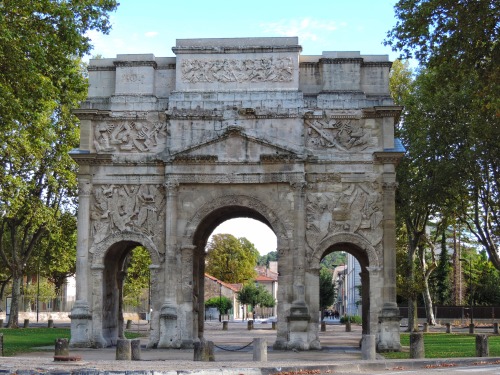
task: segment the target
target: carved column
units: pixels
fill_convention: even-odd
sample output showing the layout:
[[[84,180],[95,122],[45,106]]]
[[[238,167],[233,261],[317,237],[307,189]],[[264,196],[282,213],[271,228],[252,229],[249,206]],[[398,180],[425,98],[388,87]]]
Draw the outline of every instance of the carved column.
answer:
[[[102,348],[107,346],[111,344],[111,342],[107,342],[103,335],[103,282],[104,284],[103,276],[104,268],[103,264],[98,266],[94,266],[91,271],[92,281],[93,299],[92,304],[93,308],[92,313],[92,346],[95,348]]]
[[[178,320],[177,302],[176,298],[177,292],[177,283],[176,276],[177,262],[176,258],[177,236],[177,210],[178,182],[174,180],[170,180],[165,183],[167,196],[166,203],[166,241],[165,264],[165,281],[164,285],[165,291],[165,297],[160,313],[160,339],[158,345],[159,348],[180,348],[180,338]]]
[[[295,229],[293,255],[293,300],[290,312],[287,318],[288,324],[289,336],[288,349],[293,349],[306,350],[310,349],[309,345],[309,324],[311,319],[308,307],[305,301],[305,227],[306,223],[305,210],[305,193],[306,183],[302,181],[290,184],[294,189]]]
[[[76,300],[71,312],[71,335],[70,346],[75,347],[87,347],[91,346],[91,331],[89,322],[91,318],[89,311],[88,296],[88,277],[87,273],[89,272],[88,263],[90,216],[90,198],[92,186],[89,180],[80,176],[79,183],[79,204],[77,222],[77,247],[76,270]]]
[[[150,272],[151,288],[151,292],[152,310],[150,318],[150,327],[149,342],[147,345],[148,348],[157,348],[160,337],[160,314],[161,304],[163,300],[162,290],[164,283],[164,273],[160,266],[154,264],[149,266]]]
[[[194,285],[193,280],[194,258],[194,252],[196,248],[194,245],[183,245],[181,252],[181,283],[182,305],[184,320],[181,324],[182,326],[182,338],[181,347],[192,347],[194,342],[197,341],[198,333],[198,316],[195,312],[194,306],[193,289]]]
[[[384,253],[383,258],[383,281],[384,279],[382,294],[384,303],[379,316],[379,340],[377,344],[378,351],[397,350],[401,349],[399,334],[399,330],[400,316],[396,301],[396,235],[395,212],[395,190],[397,186],[395,180],[394,165],[389,165],[385,164],[384,169],[391,169],[391,173],[384,173],[383,192],[384,213],[383,226],[384,233],[383,242]]]

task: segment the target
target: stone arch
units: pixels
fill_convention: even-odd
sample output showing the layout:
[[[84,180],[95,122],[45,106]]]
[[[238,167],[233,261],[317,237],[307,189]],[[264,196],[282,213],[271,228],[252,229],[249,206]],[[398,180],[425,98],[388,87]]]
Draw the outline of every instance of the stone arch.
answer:
[[[185,229],[184,236],[187,241],[195,241],[196,237],[196,233],[203,222],[209,215],[221,210],[226,210],[231,207],[236,207],[243,208],[245,212],[249,213],[252,211],[258,214],[252,217],[262,221],[272,229],[278,238],[278,248],[283,247],[284,241],[288,247],[289,236],[288,234],[291,230],[291,226],[288,222],[284,222],[276,212],[271,207],[255,197],[248,195],[235,194],[231,195],[221,195],[203,204],[200,207],[188,222]],[[234,218],[240,216],[237,214],[235,215],[230,215],[226,218]]]
[[[104,265],[104,261],[107,251],[115,244],[122,241],[138,243],[146,248],[150,255],[153,266],[159,266],[162,261],[159,251],[153,241],[148,237],[142,234],[134,232],[120,232],[108,236],[98,244],[92,247],[89,253],[93,253],[91,265],[92,268],[97,268]]]
[[[364,267],[376,267],[381,266],[379,258],[375,249],[365,238],[358,234],[347,232],[339,232],[331,235],[323,239],[312,253],[309,260],[310,266],[313,269],[321,267],[319,264],[324,253],[330,248],[336,245],[345,244],[356,247],[362,251],[366,257],[368,264],[365,264]]]

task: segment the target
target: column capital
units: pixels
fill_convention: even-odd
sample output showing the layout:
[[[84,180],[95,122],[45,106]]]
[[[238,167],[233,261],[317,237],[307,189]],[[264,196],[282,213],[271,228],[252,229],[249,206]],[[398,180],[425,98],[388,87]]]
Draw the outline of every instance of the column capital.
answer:
[[[80,196],[89,197],[91,194],[93,185],[88,181],[83,180],[79,180],[78,185],[79,194]]]

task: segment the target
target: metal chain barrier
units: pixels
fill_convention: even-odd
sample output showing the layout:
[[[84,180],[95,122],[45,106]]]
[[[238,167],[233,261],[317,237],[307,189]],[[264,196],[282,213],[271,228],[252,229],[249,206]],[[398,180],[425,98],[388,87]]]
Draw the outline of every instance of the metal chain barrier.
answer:
[[[253,344],[253,341],[244,346],[239,348],[233,349],[224,348],[219,346],[214,343],[214,346],[219,349],[226,351],[230,351],[234,352],[242,350],[248,347]]]

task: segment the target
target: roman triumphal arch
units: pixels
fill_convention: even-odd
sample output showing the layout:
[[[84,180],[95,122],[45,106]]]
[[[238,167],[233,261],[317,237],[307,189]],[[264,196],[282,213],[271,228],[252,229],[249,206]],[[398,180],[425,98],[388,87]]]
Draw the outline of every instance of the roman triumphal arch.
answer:
[[[330,251],[345,250],[356,256],[362,265],[363,297],[363,334],[375,337],[378,350],[399,350],[399,313],[396,303],[395,266],[395,167],[404,150],[394,138],[394,126],[402,108],[393,105],[388,88],[390,64],[386,55],[362,55],[358,52],[326,52],[318,56],[301,56],[297,37],[277,38],[201,39],[178,40],[173,50],[177,57],[156,57],[151,54],[127,55],[89,61],[89,96],[76,113],[81,121],[80,147],[71,154],[79,165],[79,196],[77,266],[77,299],[71,314],[71,345],[75,347],[101,347],[113,345],[124,332],[120,298],[126,256],[133,247],[142,245],[151,253],[152,309],[150,347],[167,348],[190,347],[203,337],[204,248],[211,231],[221,222],[234,217],[251,217],[268,225],[277,235],[279,256],[278,328],[275,349],[319,349],[318,321],[319,299],[319,260]]]

